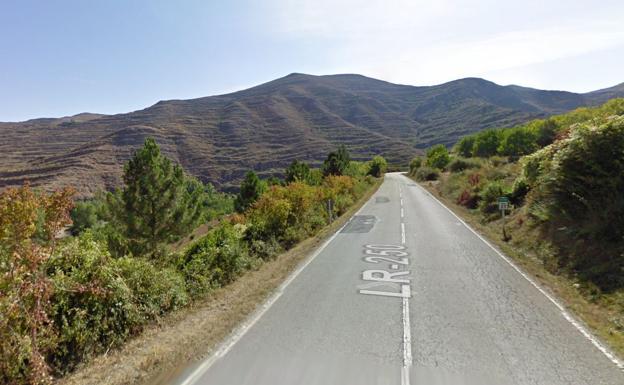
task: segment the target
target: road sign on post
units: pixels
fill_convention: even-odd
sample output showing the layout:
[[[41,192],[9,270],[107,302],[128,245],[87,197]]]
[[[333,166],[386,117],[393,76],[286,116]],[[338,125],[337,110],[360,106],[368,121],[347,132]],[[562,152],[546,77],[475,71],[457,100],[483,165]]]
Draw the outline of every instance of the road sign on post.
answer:
[[[509,198],[504,196],[502,196],[498,198],[498,205],[500,212],[501,210],[502,221],[503,241],[507,241],[510,239],[507,234],[505,228],[505,214],[509,207]]]
[[[498,198],[498,206],[502,213],[504,218],[505,210],[507,210],[509,207],[509,200],[507,197],[503,196]]]

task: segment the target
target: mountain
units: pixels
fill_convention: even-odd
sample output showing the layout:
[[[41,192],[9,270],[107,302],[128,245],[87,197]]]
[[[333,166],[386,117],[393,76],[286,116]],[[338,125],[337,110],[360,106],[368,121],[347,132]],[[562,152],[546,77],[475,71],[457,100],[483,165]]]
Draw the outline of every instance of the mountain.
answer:
[[[46,189],[72,184],[83,195],[119,185],[123,164],[147,136],[154,136],[165,154],[181,164],[188,172],[227,190],[235,189],[245,172],[252,168],[265,175],[280,173],[294,158],[317,164],[339,144],[346,144],[356,159],[368,159],[374,154],[383,154],[391,163],[405,163],[417,152],[435,143],[450,145],[463,135],[487,128],[510,126],[531,119],[564,112],[579,106],[599,104],[613,97],[624,96],[624,84],[608,89],[582,94],[560,91],[546,91],[517,86],[503,86],[478,78],[466,78],[434,86],[422,87],[394,84],[354,74],[318,76],[295,73],[236,93],[186,100],[161,101],[143,110],[117,115],[82,114],[58,119],[37,119],[15,123],[0,123],[0,152],[3,158],[0,167],[0,187],[20,184],[27,180]]]

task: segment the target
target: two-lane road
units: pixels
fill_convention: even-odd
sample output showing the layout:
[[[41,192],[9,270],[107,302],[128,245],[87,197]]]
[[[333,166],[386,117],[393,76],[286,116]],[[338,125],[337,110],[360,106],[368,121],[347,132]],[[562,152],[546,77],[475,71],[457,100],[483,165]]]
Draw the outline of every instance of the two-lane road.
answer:
[[[550,298],[425,191],[402,174],[387,174],[384,183],[373,197],[347,225],[328,242],[270,303],[269,307],[240,335],[227,342],[218,354],[178,381],[185,384],[221,385],[366,384],[557,384],[624,385],[624,372],[607,352]]]

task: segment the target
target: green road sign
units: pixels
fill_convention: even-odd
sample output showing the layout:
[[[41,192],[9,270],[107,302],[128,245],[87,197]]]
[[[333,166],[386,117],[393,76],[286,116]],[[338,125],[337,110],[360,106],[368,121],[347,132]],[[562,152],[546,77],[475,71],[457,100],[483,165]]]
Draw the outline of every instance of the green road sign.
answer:
[[[508,197],[505,197],[503,196],[498,198],[498,204],[499,210],[503,211],[503,216],[504,214],[504,210],[507,210],[509,206],[509,201]]]

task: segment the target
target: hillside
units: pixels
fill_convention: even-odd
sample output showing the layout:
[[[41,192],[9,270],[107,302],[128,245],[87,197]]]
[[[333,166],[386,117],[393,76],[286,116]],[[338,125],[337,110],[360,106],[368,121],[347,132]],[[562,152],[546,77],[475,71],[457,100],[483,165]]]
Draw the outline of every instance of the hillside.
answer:
[[[253,168],[265,175],[279,172],[295,158],[317,163],[334,147],[345,143],[357,159],[369,158],[374,154],[383,154],[391,162],[405,162],[414,152],[436,143],[452,144],[461,136],[490,127],[511,126],[530,119],[567,111],[582,105],[596,105],[614,96],[624,96],[623,85],[586,94],[540,90],[515,86],[501,86],[479,78],[469,78],[429,87],[398,85],[358,75],[315,76],[302,74],[293,74],[249,89],[229,94],[195,99],[162,101],[144,110],[114,115],[83,114],[62,119],[38,119],[16,123],[0,123],[0,151],[4,158],[0,167],[0,187],[19,184],[28,179],[34,185],[49,188],[68,184],[77,187],[81,193],[87,195],[101,188],[111,188],[119,183],[123,164],[148,135],[155,137],[166,155],[181,163],[188,172],[223,189],[234,189],[247,169]]]

